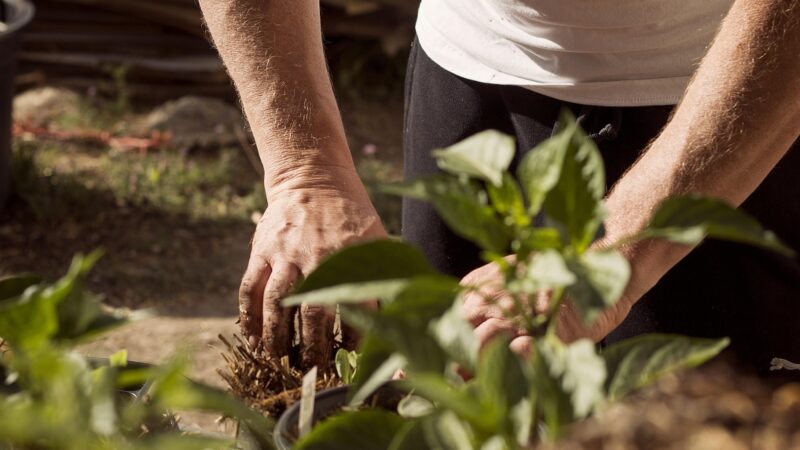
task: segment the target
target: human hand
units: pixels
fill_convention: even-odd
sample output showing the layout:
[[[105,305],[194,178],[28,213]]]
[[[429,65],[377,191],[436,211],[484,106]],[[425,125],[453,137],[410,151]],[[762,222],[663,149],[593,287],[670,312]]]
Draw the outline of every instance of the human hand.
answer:
[[[475,328],[475,334],[481,348],[494,338],[504,334],[511,338],[510,347],[513,351],[522,356],[529,354],[533,340],[522,325],[525,321],[521,315],[543,313],[551,306],[551,292],[543,291],[520,305],[502,288],[504,276],[499,266],[495,262],[475,269],[462,279],[461,284],[472,287],[463,298],[462,311],[464,316]],[[593,323],[587,325],[581,319],[573,304],[566,298],[560,304],[559,309],[554,317],[558,337],[564,342],[568,343],[585,338],[598,342],[620,324],[626,317],[633,303],[630,295],[627,291],[615,305],[603,311]],[[507,260],[512,263],[515,256],[508,256]]]
[[[513,351],[521,355],[529,353],[532,339],[521,326],[519,320],[513,315],[520,313],[510,295],[502,289],[504,276],[499,266],[495,262],[478,268],[466,275],[461,281],[461,285],[471,287],[464,296],[462,306],[462,315],[475,327],[475,335],[481,348],[496,337],[505,334],[511,339],[510,346]],[[505,258],[512,262],[515,256]]]
[[[320,181],[296,182],[290,187],[271,190],[267,210],[257,225],[248,266],[242,281],[239,296],[241,329],[252,345],[261,339],[268,354],[276,358],[288,354],[295,334],[295,308],[284,308],[280,303],[301,279],[311,273],[327,255],[352,242],[383,238],[387,235],[356,173],[330,174],[336,185]],[[306,368],[316,365],[325,366],[332,357],[334,314],[320,306],[302,305],[300,309],[300,366]],[[354,336],[343,336],[345,344]]]

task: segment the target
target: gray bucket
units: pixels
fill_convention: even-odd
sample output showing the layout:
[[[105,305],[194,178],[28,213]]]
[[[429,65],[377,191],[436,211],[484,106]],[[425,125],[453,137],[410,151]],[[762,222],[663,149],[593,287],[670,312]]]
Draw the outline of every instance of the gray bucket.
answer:
[[[9,194],[11,174],[11,134],[12,104],[15,88],[16,64],[16,56],[20,41],[20,33],[30,22],[33,17],[34,11],[33,5],[27,0],[0,0],[0,210],[2,210]]]

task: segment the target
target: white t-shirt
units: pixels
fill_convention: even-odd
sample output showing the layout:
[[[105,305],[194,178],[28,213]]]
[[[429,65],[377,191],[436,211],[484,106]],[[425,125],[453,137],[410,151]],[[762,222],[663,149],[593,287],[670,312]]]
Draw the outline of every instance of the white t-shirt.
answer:
[[[421,47],[440,66],[461,77],[485,83],[522,86],[551,97],[580,104],[608,106],[673,105],[680,100],[691,76],[705,53],[733,0],[422,0],[416,30]]]

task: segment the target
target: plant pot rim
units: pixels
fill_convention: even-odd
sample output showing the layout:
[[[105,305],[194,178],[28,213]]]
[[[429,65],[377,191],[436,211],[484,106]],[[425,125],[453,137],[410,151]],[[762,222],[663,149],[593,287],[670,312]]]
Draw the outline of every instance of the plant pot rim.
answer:
[[[292,448],[293,444],[287,435],[287,431],[291,428],[293,421],[297,421],[299,417],[300,402],[298,401],[291,406],[281,415],[276,423],[273,434],[275,444],[278,450],[288,450]],[[342,404],[346,404],[347,393],[350,388],[349,384],[336,387],[325,389],[316,393],[315,398],[315,406],[326,400],[335,403],[340,399]]]
[[[290,438],[288,431],[299,418],[300,401],[298,401],[286,410],[279,418],[273,431],[273,440],[278,450],[290,450],[294,443]],[[347,395],[352,386],[350,385],[343,385],[322,390],[315,395],[315,416],[320,412],[326,412],[332,409],[344,407],[347,403]],[[396,383],[388,382],[374,390],[373,396],[382,393],[392,392],[393,393],[404,392],[399,389]],[[324,406],[318,409],[317,405]]]
[[[30,23],[34,15],[35,7],[29,0],[0,0],[0,1],[6,9],[6,13],[9,17],[10,21],[4,22],[6,26],[5,30],[0,30],[0,41],[9,38],[14,35]]]

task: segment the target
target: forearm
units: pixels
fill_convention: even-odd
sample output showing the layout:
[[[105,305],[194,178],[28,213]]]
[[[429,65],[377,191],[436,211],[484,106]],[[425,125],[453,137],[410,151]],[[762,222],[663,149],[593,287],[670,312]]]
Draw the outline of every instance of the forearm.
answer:
[[[693,194],[716,197],[738,206],[755,190],[800,135],[800,0],[737,0],[670,122],[641,158],[617,184],[608,197],[609,218],[607,223],[608,241],[634,234],[642,229],[660,203],[670,196]],[[690,248],[658,241],[646,241],[623,248],[633,267],[633,276],[626,296],[633,303],[649,289],[672,267],[689,252]]]
[[[324,175],[328,169],[355,174],[338,109],[328,75],[322,44],[318,1],[310,0],[275,1],[251,0],[200,0],[200,5],[213,40],[237,88],[248,120],[252,129],[265,171],[265,183],[269,197],[272,192],[295,182],[314,184],[323,187],[327,183],[337,183]],[[349,178],[340,182],[354,182]]]
[[[606,223],[606,236],[595,245],[601,248],[636,234],[643,230],[662,201],[670,197],[689,194],[717,197],[738,206],[755,190],[800,135],[800,35],[800,0],[737,0],[696,73],[672,119],[632,168],[619,180],[605,200],[609,214]],[[635,302],[658,282],[661,277],[690,252],[691,248],[658,240],[647,240],[623,246],[622,251],[631,264],[631,279],[622,299],[606,311],[589,328],[584,325],[569,302],[564,303],[559,318],[559,335],[568,342],[585,336],[598,342],[622,322]]]

